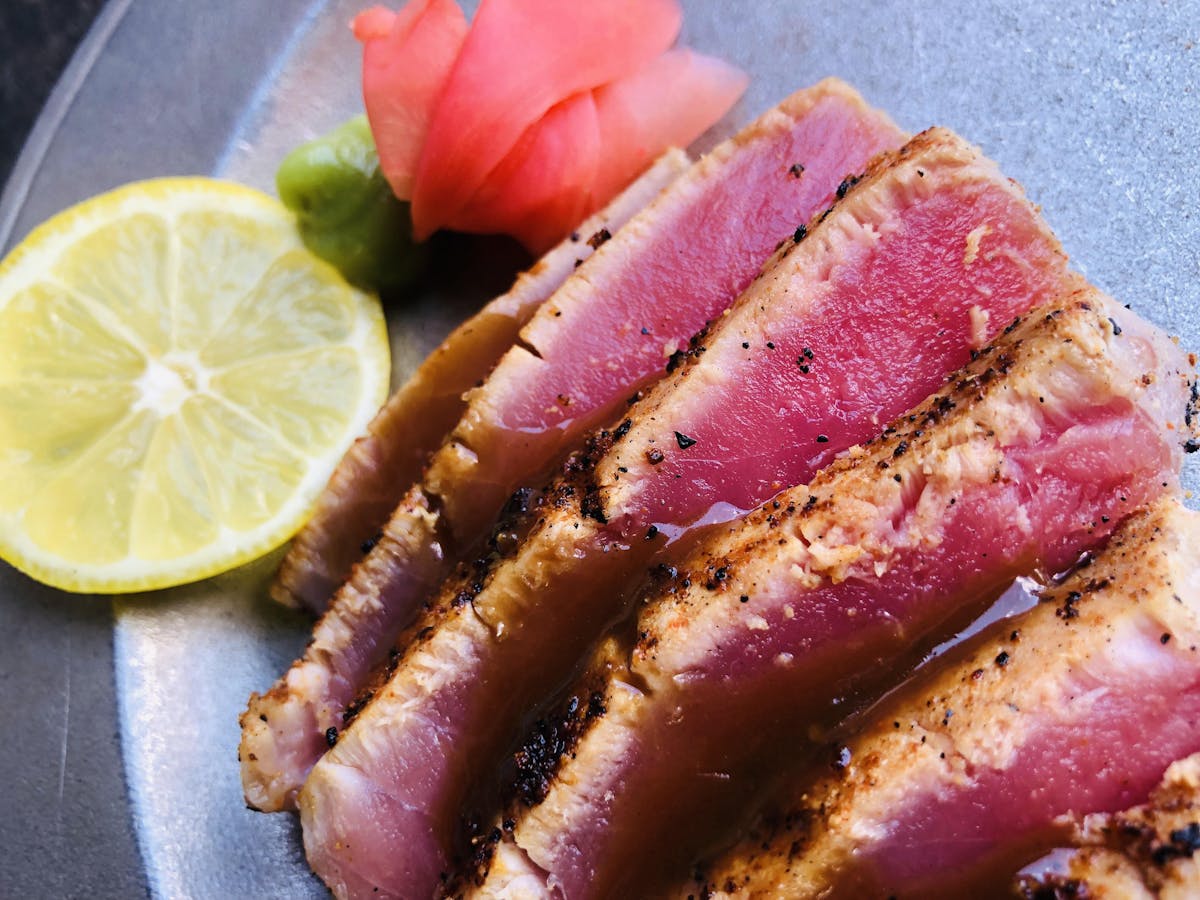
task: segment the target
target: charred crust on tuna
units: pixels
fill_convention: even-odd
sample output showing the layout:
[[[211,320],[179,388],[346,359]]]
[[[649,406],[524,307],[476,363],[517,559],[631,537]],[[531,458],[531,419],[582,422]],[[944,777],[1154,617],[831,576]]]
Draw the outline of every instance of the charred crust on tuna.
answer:
[[[608,228],[602,227],[588,238],[587,243],[594,251],[611,239],[612,235]]]
[[[359,714],[371,701],[374,697],[374,690],[366,690],[359,693],[345,708],[343,712],[343,729],[349,727]]]
[[[514,772],[512,788],[515,799],[527,807],[535,806],[545,799],[562,759],[572,753],[582,735],[593,721],[603,716],[607,711],[603,693],[591,685],[586,690],[573,693],[550,715],[536,720],[519,749],[513,755]]]
[[[697,360],[707,352],[706,342],[712,325],[711,321],[706,323],[703,327],[689,339],[687,348],[676,351],[669,356],[666,366],[666,372],[670,374],[675,372],[682,367],[686,365],[690,367]]]
[[[397,647],[393,647],[388,652],[387,658],[375,669],[354,699],[347,705],[342,714],[342,732],[351,725],[355,718],[368,706],[375,696],[391,679],[405,654]],[[328,742],[329,736],[327,730],[325,737]]]
[[[1076,590],[1072,590],[1068,592],[1062,605],[1056,608],[1055,612],[1057,616],[1065,621],[1069,621],[1078,617],[1080,613],[1075,605],[1082,599],[1082,593]]]
[[[381,529],[360,544],[361,553],[365,556],[369,554],[378,544],[384,537],[383,531]]]
[[[652,582],[661,585],[675,580],[678,576],[678,569],[674,566],[663,562],[655,565],[650,571],[650,577]]]
[[[847,176],[838,186],[836,190],[836,195],[839,200],[845,198],[849,192],[861,179],[857,176]]]
[[[1041,881],[1029,876],[1020,877],[1015,887],[1015,894],[1023,900],[1092,900],[1093,895],[1086,885],[1078,880],[1055,874],[1047,874]]]
[[[1184,419],[1185,423],[1189,428],[1193,427],[1197,417],[1198,409],[1200,409],[1200,381],[1191,380],[1189,390],[1189,398],[1185,410]]]
[[[600,524],[607,524],[608,520],[605,514],[602,501],[597,490],[589,490],[584,496],[581,502],[580,507],[581,514],[585,517],[592,519]]]
[[[730,578],[730,567],[728,563],[723,563],[719,565],[710,564],[708,568],[710,576],[705,585],[706,589],[710,591],[715,591],[723,587],[724,583]]]

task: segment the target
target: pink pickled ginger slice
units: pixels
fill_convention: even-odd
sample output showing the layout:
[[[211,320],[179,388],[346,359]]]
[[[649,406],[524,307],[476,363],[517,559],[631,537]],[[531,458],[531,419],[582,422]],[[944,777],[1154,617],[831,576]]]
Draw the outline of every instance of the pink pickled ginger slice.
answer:
[[[447,221],[447,226],[459,231],[510,234],[518,239],[538,257],[595,209],[593,190],[602,153],[596,106],[592,92],[582,92],[556,105],[528,130],[461,211]]]
[[[743,94],[750,78],[731,64],[679,47],[666,52],[641,68],[594,91],[604,149],[593,188],[593,201],[597,207],[626,186],[657,157],[670,146],[686,147],[722,117]]]
[[[571,96],[598,87],[644,66],[672,45],[683,17],[677,0],[611,0],[575,3],[558,0],[483,0],[448,79],[429,128],[413,185],[412,212],[415,233],[419,240],[455,219],[495,168],[505,159],[521,138],[550,109]]]
[[[468,32],[467,20],[455,0],[412,0],[396,14],[378,5],[357,15],[351,25],[355,37],[363,44],[362,80],[364,102],[383,172],[394,193],[403,200],[411,197],[416,169],[434,111]]]

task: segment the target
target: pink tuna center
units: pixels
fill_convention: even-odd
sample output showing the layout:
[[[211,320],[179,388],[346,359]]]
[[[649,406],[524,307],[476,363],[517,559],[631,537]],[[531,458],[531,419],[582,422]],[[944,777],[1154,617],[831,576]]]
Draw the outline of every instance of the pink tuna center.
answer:
[[[781,240],[828,202],[842,177],[861,169],[877,151],[896,145],[896,130],[836,97],[826,97],[786,134],[744,146],[701,191],[698,200],[680,204],[674,216],[640,237],[640,245],[623,244],[622,251],[635,257],[602,284],[605,301],[568,305],[554,329],[538,329],[536,319],[530,337],[543,361],[542,375],[504,403],[503,426],[511,431],[534,433],[553,428],[586,428],[602,419],[637,386],[661,374],[668,355],[725,309],[748,284]],[[788,171],[798,161],[807,167],[799,178]]]
[[[703,385],[661,413],[658,443],[667,459],[656,467],[636,466],[628,477],[636,483],[636,508],[626,510],[640,525],[685,526],[702,517],[721,519],[757,505],[783,488],[804,483],[842,451],[877,434],[883,424],[911,408],[940,386],[946,373],[965,365],[981,322],[989,338],[1065,283],[1065,264],[1023,200],[996,188],[948,185],[932,197],[894,212],[875,240],[865,237],[845,249],[829,280],[815,289],[815,310],[802,303],[788,317],[772,315],[763,333],[711,347],[701,363],[721,372],[737,372],[736,378],[700,380],[698,371],[688,377]],[[972,258],[968,248],[981,223],[993,223]],[[673,431],[695,442],[683,448]]]

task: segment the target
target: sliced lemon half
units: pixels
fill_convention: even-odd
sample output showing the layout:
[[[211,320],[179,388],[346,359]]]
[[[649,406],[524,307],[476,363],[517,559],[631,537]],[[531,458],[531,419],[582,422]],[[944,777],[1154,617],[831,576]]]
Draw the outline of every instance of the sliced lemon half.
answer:
[[[108,593],[153,589],[193,581],[249,561],[287,540],[302,523],[338,460],[386,397],[390,363],[385,325],[378,300],[349,286],[336,271],[303,248],[290,213],[277,201],[249,188],[204,178],[171,178],[131,184],[74,206],[33,231],[0,265],[0,556],[41,581],[69,590]]]

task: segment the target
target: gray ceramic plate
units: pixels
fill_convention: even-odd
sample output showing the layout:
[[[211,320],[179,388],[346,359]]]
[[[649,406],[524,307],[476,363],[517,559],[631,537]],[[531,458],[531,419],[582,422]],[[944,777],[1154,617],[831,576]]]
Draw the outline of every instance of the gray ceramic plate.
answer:
[[[687,43],[731,59],[754,75],[747,98],[706,138],[709,143],[794,89],[830,73],[845,77],[910,130],[944,123],[980,144],[1039,202],[1078,266],[1092,281],[1200,349],[1200,153],[1200,5],[1163,3],[863,0],[685,0]],[[0,744],[10,806],[0,833],[8,860],[0,873],[0,895],[124,895],[145,890],[164,897],[267,897],[323,893],[304,865],[293,820],[254,814],[242,808],[235,757],[238,715],[250,690],[265,688],[304,644],[306,629],[262,599],[276,557],[196,586],[114,602],[63,597],[0,566],[0,623],[7,639],[0,661],[0,706],[14,739]],[[216,173],[269,189],[277,161],[292,146],[357,110],[357,53],[345,23],[367,1],[113,0],[94,28],[45,111],[0,203],[0,245],[9,246],[41,219],[78,199],[126,180],[170,173]],[[429,287],[408,312],[391,317],[396,376],[403,376],[466,308],[499,284],[501,263]]]

